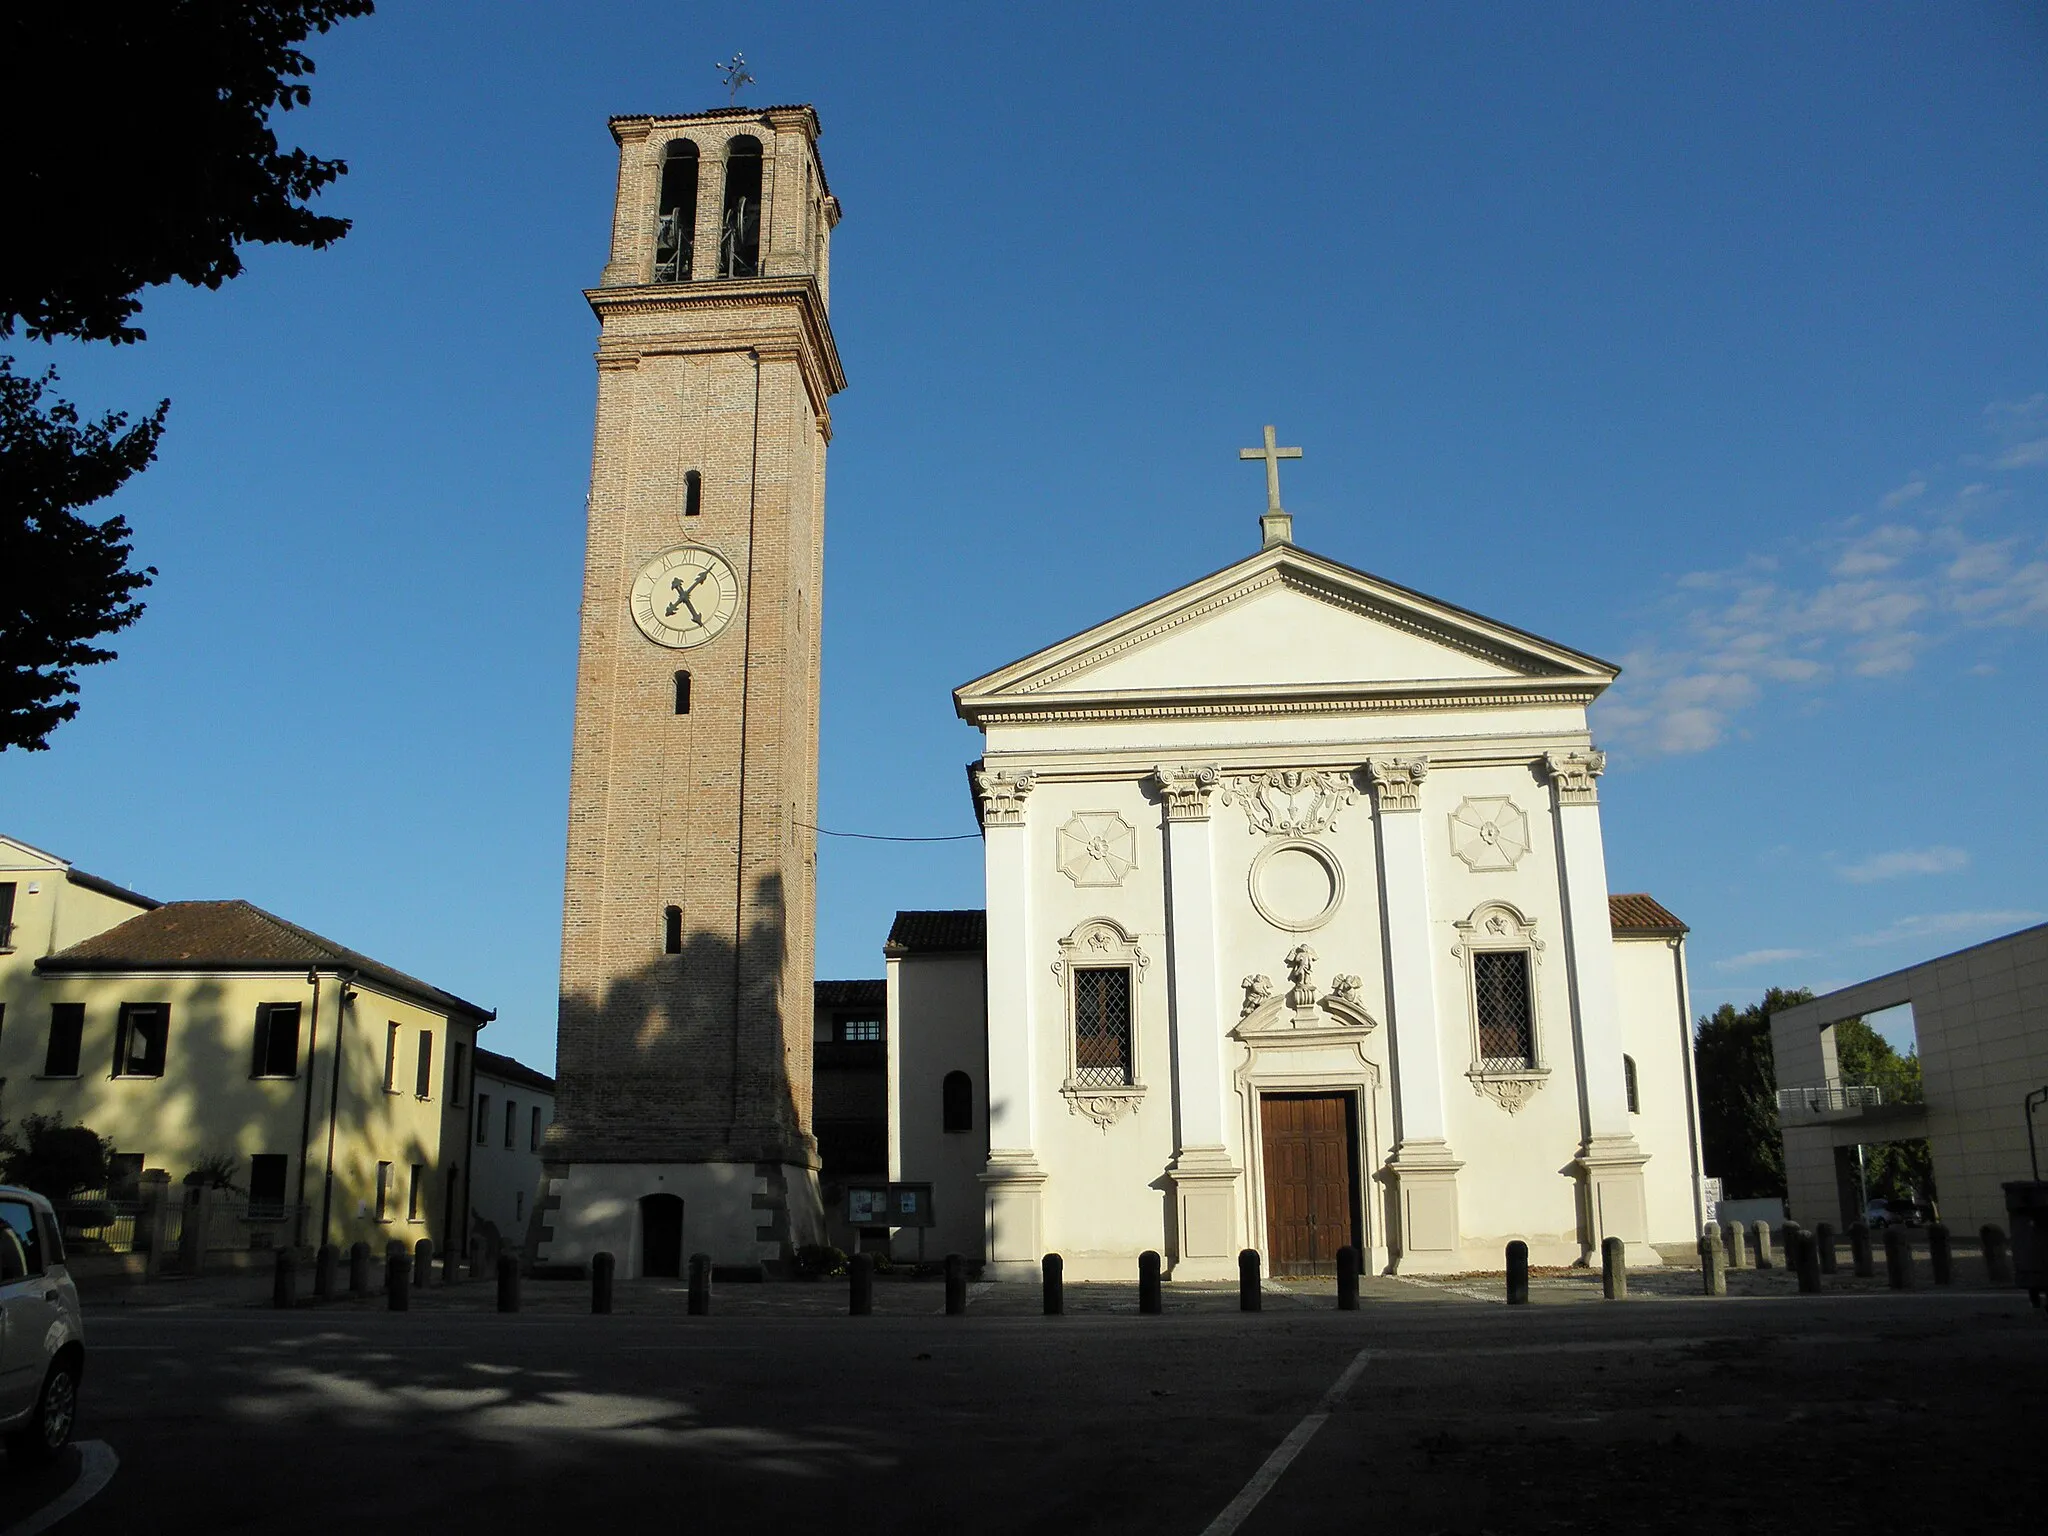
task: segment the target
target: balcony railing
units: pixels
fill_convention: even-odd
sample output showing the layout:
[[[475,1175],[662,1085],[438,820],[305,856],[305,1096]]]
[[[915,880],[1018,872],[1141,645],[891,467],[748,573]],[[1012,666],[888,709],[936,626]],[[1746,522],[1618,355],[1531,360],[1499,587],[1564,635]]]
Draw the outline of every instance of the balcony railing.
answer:
[[[1835,1082],[1818,1085],[1778,1089],[1777,1104],[1780,1111],[1802,1111],[1812,1114],[1853,1111],[1881,1107],[1884,1102],[1882,1089],[1876,1085],[1845,1084]]]

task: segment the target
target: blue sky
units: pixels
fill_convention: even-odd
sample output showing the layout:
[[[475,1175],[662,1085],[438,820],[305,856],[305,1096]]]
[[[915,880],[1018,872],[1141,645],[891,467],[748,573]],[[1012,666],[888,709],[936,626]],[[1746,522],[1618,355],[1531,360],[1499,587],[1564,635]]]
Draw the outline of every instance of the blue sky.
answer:
[[[701,7],[441,3],[396,5],[316,41],[315,106],[282,120],[288,139],[352,164],[322,205],[357,222],[327,253],[257,251],[232,285],[152,294],[142,347],[53,351],[72,396],[93,409],[174,400],[162,460],[115,499],[160,577],[117,662],[86,674],[83,714],[42,754],[0,754],[0,829],[163,898],[241,896],[503,1011],[492,1046],[550,1065],[595,323],[580,295],[603,264],[615,167],[608,113],[700,109],[722,100],[712,61],[744,49],[761,83],[744,100],[815,102],[843,221],[834,240],[834,325],[847,369],[829,470],[822,824],[899,835],[973,831],[962,771],[978,740],[951,712],[952,686],[1236,559],[1254,547],[1263,481],[1235,455],[1270,420],[1308,455],[1285,482],[1304,546],[1625,665],[1593,724],[1612,761],[1603,792],[1612,884],[1654,893],[1689,921],[1696,1006],[1857,979],[2041,919],[2048,568],[2048,20],[2023,5],[1816,7],[740,7],[706,28]],[[820,976],[875,974],[895,908],[979,905],[979,845],[827,842],[821,860]]]

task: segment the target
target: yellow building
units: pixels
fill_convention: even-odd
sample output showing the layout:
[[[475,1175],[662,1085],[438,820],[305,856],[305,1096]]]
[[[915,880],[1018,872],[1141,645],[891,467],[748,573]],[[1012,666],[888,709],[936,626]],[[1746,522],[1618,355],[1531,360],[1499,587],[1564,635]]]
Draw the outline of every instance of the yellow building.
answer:
[[[247,1248],[369,1243],[467,1240],[469,1200],[463,1160],[478,1031],[494,1014],[242,901],[158,902],[82,873],[52,855],[0,837],[0,1112],[16,1128],[29,1113],[55,1114],[90,1127],[114,1144],[110,1196],[134,1198],[146,1170],[163,1170],[174,1183],[209,1159],[232,1159],[232,1181],[246,1197]]]

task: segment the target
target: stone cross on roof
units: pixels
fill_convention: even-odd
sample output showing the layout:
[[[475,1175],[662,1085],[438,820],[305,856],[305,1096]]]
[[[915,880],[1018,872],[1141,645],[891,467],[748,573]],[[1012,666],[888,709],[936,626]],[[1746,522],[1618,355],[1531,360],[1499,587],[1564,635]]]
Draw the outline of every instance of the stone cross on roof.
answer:
[[[1283,459],[1299,459],[1304,456],[1301,447],[1276,447],[1276,428],[1271,425],[1265,425],[1263,447],[1240,449],[1240,460],[1264,460],[1267,484],[1268,507],[1261,520],[1263,544],[1291,543],[1291,518],[1283,509],[1280,498],[1279,481],[1279,461]]]

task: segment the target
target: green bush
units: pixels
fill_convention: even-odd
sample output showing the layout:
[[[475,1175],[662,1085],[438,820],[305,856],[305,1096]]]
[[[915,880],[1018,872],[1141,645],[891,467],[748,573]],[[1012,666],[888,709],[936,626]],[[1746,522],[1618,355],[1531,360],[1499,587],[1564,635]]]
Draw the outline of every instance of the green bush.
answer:
[[[19,1138],[10,1136],[0,1143],[0,1177],[59,1202],[79,1191],[105,1188],[110,1143],[84,1125],[66,1125],[61,1115],[29,1114],[22,1119]]]
[[[845,1253],[834,1246],[822,1244],[809,1244],[798,1247],[795,1258],[795,1268],[798,1278],[813,1280],[821,1278],[840,1277],[847,1274],[848,1261]]]

